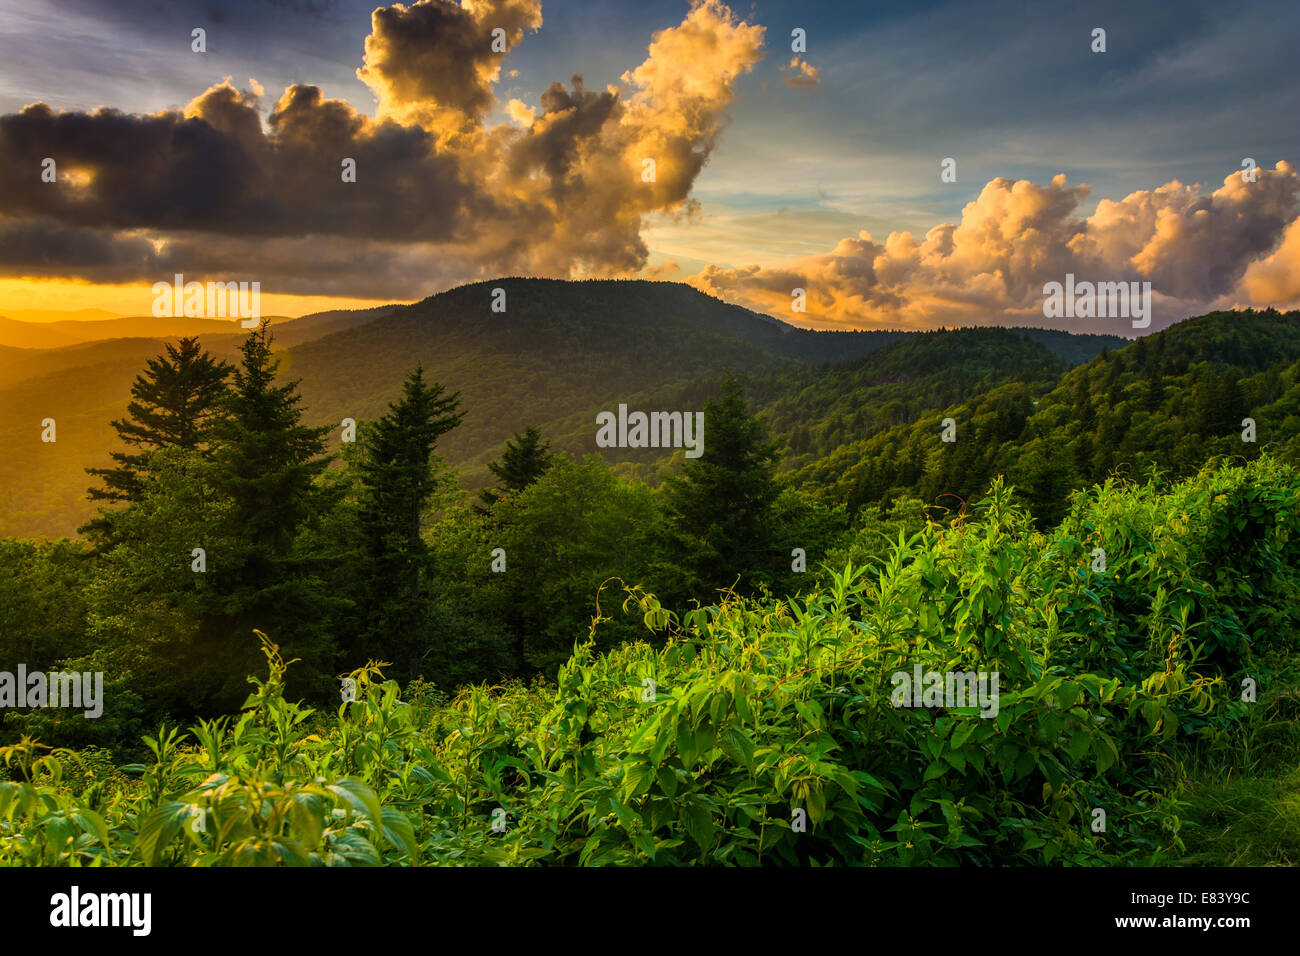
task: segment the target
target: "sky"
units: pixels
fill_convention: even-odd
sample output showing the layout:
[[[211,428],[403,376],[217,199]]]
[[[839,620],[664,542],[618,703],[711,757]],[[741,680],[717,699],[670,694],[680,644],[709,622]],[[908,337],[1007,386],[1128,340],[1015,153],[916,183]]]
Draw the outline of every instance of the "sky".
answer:
[[[259,281],[264,312],[286,314],[418,299],[458,284],[505,275],[645,277],[676,280],[797,324],[825,328],[908,328],[997,323],[1133,334],[1127,317],[1045,319],[1043,284],[1066,280],[1151,283],[1153,330],[1212,308],[1300,306],[1300,100],[1293,67],[1300,3],[838,3],[699,0],[437,0],[387,7],[347,0],[40,0],[0,0],[0,310],[98,308],[145,315],[158,280]],[[55,160],[56,181],[42,182],[44,160]],[[344,183],[340,168],[351,158],[357,181]]]

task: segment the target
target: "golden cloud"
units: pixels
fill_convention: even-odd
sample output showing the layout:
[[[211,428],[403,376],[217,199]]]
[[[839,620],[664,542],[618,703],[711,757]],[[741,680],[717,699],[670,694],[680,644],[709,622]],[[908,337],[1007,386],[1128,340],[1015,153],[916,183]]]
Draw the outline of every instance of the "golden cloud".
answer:
[[[489,122],[498,105],[494,87],[509,51],[542,25],[540,0],[422,0],[375,9],[359,76],[376,94],[375,119],[307,84],[286,88],[264,125],[257,111],[264,91],[254,81],[241,92],[228,79],[199,95],[182,110],[148,115],[60,112],[40,104],[0,119],[0,274],[60,273],[103,281],[145,280],[163,270],[204,271],[216,258],[260,275],[267,290],[322,275],[315,262],[293,260],[348,239],[355,265],[334,261],[330,282],[370,287],[378,273],[395,282],[392,298],[424,293],[427,278],[454,269],[461,280],[500,274],[567,276],[631,273],[645,265],[649,254],[641,235],[644,215],[690,211],[690,189],[716,147],[738,79],[762,56],[763,27],[740,21],[721,0],[697,0],[679,25],[655,33],[642,62],[605,90],[587,90],[580,74],[546,89],[535,108],[515,99],[504,105],[507,122]],[[78,172],[79,188],[20,189],[45,155]],[[373,266],[397,244],[405,250],[406,278]],[[54,243],[38,268],[24,247],[42,235]],[[356,182],[344,181],[340,167],[355,162]],[[214,240],[213,233],[241,238],[240,244]]]
[[[796,323],[827,326],[929,327],[940,324],[1047,323],[1042,316],[1042,286],[1070,274],[1092,281],[1150,281],[1158,303],[1166,305],[1164,325],[1199,308],[1222,307],[1242,296],[1259,305],[1294,300],[1300,288],[1300,234],[1296,225],[1296,196],[1300,184],[1294,166],[1281,160],[1273,170],[1259,169],[1254,183],[1233,172],[1210,194],[1177,182],[1131,194],[1118,201],[1101,200],[1094,215],[1081,219],[1074,214],[1091,190],[1085,185],[1068,188],[1064,174],[1045,186],[1024,180],[993,179],[962,211],[959,223],[937,225],[919,242],[909,232],[891,233],[882,244],[865,232],[840,241],[833,250],[778,268],[705,269],[687,280],[704,291],[737,300]],[[793,312],[793,289],[805,289],[806,313]]]

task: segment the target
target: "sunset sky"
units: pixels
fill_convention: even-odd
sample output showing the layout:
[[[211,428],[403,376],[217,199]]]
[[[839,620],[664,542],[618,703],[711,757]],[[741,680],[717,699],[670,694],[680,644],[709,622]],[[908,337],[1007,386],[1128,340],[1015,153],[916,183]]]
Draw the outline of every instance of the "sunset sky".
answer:
[[[0,0],[0,310],[101,308],[124,314],[148,314],[153,283],[171,278],[260,281],[263,313],[289,314],[417,299],[463,282],[509,274],[672,278],[796,323],[821,327],[909,327],[991,323],[1042,325],[1042,284],[1066,277],[1153,283],[1156,329],[1211,308],[1300,304],[1300,99],[1294,77],[1300,6],[1290,2],[1145,4],[957,3],[856,4],[658,0],[441,0],[377,9],[374,0],[176,0]],[[1132,334],[1124,320],[1072,320],[1070,330]],[[790,313],[791,288],[807,288],[808,313]],[[41,182],[43,158],[55,158],[59,182]],[[956,183],[939,180],[944,157],[956,159]],[[341,182],[340,163],[356,159],[357,182]],[[1106,29],[1106,53],[1091,52],[1093,28]],[[495,27],[506,31],[509,53],[491,50]],[[793,29],[806,31],[807,52],[791,52]],[[1259,164],[1255,183],[1239,175],[1246,156]],[[192,51],[193,29],[206,30],[206,53]],[[655,182],[643,181],[644,160],[655,160]]]

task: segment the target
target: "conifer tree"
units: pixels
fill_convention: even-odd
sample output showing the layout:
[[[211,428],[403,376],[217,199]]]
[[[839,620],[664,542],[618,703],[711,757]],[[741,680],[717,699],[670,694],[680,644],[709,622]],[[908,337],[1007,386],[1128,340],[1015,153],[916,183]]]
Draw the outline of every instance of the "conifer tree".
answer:
[[[146,368],[133,382],[126,418],[111,422],[121,441],[136,451],[115,451],[110,454],[115,464],[110,468],[85,469],[103,485],[87,489],[90,499],[111,503],[132,503],[140,500],[143,476],[147,473],[147,451],[173,447],[206,452],[214,424],[227,392],[231,366],[202,349],[196,337],[182,337],[176,344],[166,343],[164,353],[148,361]],[[79,529],[104,547],[111,537],[110,523],[102,515]]]
[[[264,321],[241,345],[242,361],[234,371],[232,385],[222,416],[214,427],[216,480],[233,505],[233,529],[246,546],[244,581],[253,586],[271,579],[266,576],[276,562],[286,556],[299,529],[319,505],[312,483],[327,467],[330,459],[325,455],[325,438],[330,428],[303,426],[297,380],[276,385],[277,360],[272,357],[270,324]]]
[[[284,656],[303,659],[294,683],[312,682],[318,691],[323,688],[333,643],[327,623],[337,596],[326,593],[321,580],[309,572],[309,560],[295,553],[295,542],[306,525],[324,515],[332,505],[332,495],[317,479],[330,464],[324,445],[329,428],[303,425],[297,380],[278,385],[269,324],[265,321],[245,339],[222,415],[213,428],[214,448],[210,482],[226,513],[225,531],[217,549],[208,549],[208,573],[214,593],[203,629],[204,639],[214,644],[209,651],[227,660],[225,696],[233,694],[257,649],[250,632],[259,628],[284,648]]]
[[[694,578],[692,588],[715,589],[732,585],[737,579],[766,578],[777,545],[771,539],[772,509],[780,491],[774,477],[776,445],[768,441],[762,424],[748,413],[739,383],[728,378],[720,399],[705,406],[704,448],[700,458],[685,460],[681,474],[665,481],[666,507],[680,546],[685,546],[680,563]]]
[[[437,440],[460,423],[464,414],[458,411],[459,393],[444,397],[442,384],[424,382],[422,367],[418,366],[404,381],[402,397],[373,425],[360,466],[362,496],[360,523],[367,564],[362,592],[363,610],[369,625],[363,628],[363,656],[381,656],[413,673],[422,633],[423,610],[422,577],[426,567],[426,548],[421,535],[421,516],[435,490],[434,459]]]
[[[540,430],[530,425],[522,434],[516,432],[513,440],[508,442],[500,460],[488,465],[489,470],[497,477],[501,487],[486,488],[480,494],[481,505],[476,503],[473,510],[484,516],[492,504],[505,497],[516,494],[531,485],[547,471],[553,461],[549,442],[542,442]]]

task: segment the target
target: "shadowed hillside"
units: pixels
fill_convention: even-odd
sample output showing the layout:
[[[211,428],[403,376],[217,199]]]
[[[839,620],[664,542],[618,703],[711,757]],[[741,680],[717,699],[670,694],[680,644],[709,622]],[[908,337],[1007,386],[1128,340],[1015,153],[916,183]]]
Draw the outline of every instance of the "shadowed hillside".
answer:
[[[459,287],[413,305],[320,313],[272,325],[284,379],[299,379],[308,421],[336,426],[345,418],[372,419],[384,413],[410,367],[420,361],[428,378],[460,393],[467,417],[439,446],[473,490],[490,481],[487,466],[511,435],[531,425],[541,427],[558,451],[594,452],[594,414],[623,402],[634,408],[678,410],[701,409],[729,373],[746,382],[777,434],[815,434],[801,453],[823,452],[1001,381],[1034,380],[1049,388],[1073,359],[1125,341],[1107,336],[1075,336],[1039,330],[972,329],[937,333],[808,331],[727,303],[680,283],[602,280],[501,279]],[[0,348],[0,406],[29,410],[0,424],[0,438],[17,451],[0,464],[0,535],[55,536],[69,534],[92,514],[83,468],[105,466],[116,437],[108,423],[123,413],[134,376],[176,331],[164,336],[117,338],[50,349]],[[140,318],[85,322],[78,334],[141,327],[196,328],[204,346],[220,358],[233,359],[244,336],[233,322]],[[663,451],[620,449],[621,470],[651,478],[667,456]],[[57,444],[42,443],[40,422],[47,417],[57,420]],[[491,311],[495,288],[505,289],[505,312]]]

